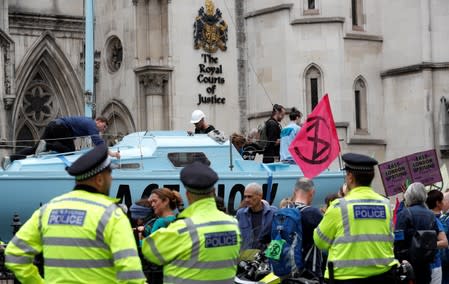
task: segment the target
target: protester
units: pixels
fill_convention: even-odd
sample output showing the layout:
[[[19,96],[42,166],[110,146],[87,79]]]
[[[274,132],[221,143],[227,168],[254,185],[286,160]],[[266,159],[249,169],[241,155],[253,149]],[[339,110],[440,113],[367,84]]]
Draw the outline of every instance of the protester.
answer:
[[[246,143],[246,139],[243,135],[235,133],[234,132],[231,136],[231,142],[240,154],[242,155],[243,151],[243,149]]]
[[[203,111],[199,110],[196,110],[192,112],[190,123],[194,124],[195,128],[194,130],[194,134],[207,134],[215,129],[213,125],[209,125],[206,121],[205,119],[206,117]],[[189,134],[192,134],[191,130],[190,132],[189,130]]]
[[[322,220],[323,216],[319,209],[311,206],[315,193],[315,189],[313,181],[307,178],[300,178],[296,183],[292,198],[291,199],[295,207],[301,212],[302,235],[303,254],[305,266],[305,269],[314,276],[322,280],[323,276],[322,261],[322,255],[320,250],[314,245],[313,234],[314,230]]]
[[[280,137],[280,160],[283,162],[293,164],[295,163],[291,154],[288,149],[289,149],[290,145],[300,130],[300,126],[302,115],[302,113],[293,106],[289,115],[290,123],[285,127],[281,130]]]
[[[436,235],[441,237],[440,233],[443,233],[438,227],[434,214],[426,207],[425,203],[427,198],[427,194],[424,185],[420,183],[411,183],[404,194],[405,203],[406,207],[397,214],[397,220],[395,228],[395,247],[396,257],[401,261],[406,260],[412,264],[416,278],[416,282],[426,284],[431,282],[431,261],[427,262],[421,259],[415,259],[416,256],[411,254],[410,251],[413,237],[416,231],[421,230],[432,230],[436,232]]]
[[[324,204],[325,204],[323,208],[321,208],[321,212],[324,214],[330,206],[331,202],[339,198],[339,194],[337,193],[331,193],[327,195],[324,200]]]
[[[85,137],[90,136],[93,143],[96,146],[105,144],[105,141],[101,138],[100,133],[103,133],[107,129],[108,125],[107,119],[104,117],[98,117],[94,120],[88,117],[80,116],[70,116],[68,117],[60,117],[50,122],[46,127],[40,141],[34,147],[21,150],[16,155],[11,155],[11,161],[26,158],[27,155],[38,154],[47,151],[55,151],[59,153],[73,152],[75,149],[74,139],[77,137]],[[109,151],[109,155],[113,157],[120,158],[120,153]]]
[[[263,159],[263,163],[272,163],[279,160],[280,144],[280,136],[282,128],[280,123],[284,117],[285,113],[285,109],[282,105],[274,104],[271,116],[265,123],[265,129],[267,142],[264,150]]]
[[[443,225],[440,220],[442,209],[443,211],[443,201],[444,197],[443,193],[438,190],[432,190],[428,192],[426,202],[427,207],[435,213],[436,220],[438,227],[441,232],[438,236],[439,238],[436,246],[440,249],[445,249],[448,247],[448,243],[447,238]],[[442,284],[442,273],[441,258],[438,250],[435,257],[435,261],[431,265],[432,272],[431,273],[431,284]]]
[[[214,185],[218,179],[217,174],[208,166],[199,162],[195,162],[181,169],[180,178],[186,190],[186,196],[190,206],[179,214],[177,219],[166,228],[162,228],[154,232],[144,241],[142,249],[145,258],[158,265],[163,265],[164,283],[232,283],[236,272],[240,246],[240,235],[237,223],[234,218],[218,210],[214,198],[215,194]]]
[[[342,156],[345,165],[346,175],[345,179],[348,189],[347,195],[343,198],[338,199],[331,203],[322,220],[314,232],[314,241],[318,248],[328,251],[328,262],[333,264],[333,271],[326,270],[325,279],[334,274],[334,283],[395,283],[395,269],[398,263],[394,258],[393,247],[393,234],[391,226],[392,218],[389,200],[376,193],[370,186],[374,176],[374,166],[378,164],[376,160],[364,155],[350,153]]]
[[[244,205],[247,207],[241,208],[237,211],[236,216],[242,236],[242,243],[241,250],[250,249],[265,249],[271,240],[271,227],[273,218],[276,208],[262,201],[263,193],[262,186],[256,183],[251,183],[246,186],[244,193]]]
[[[20,229],[8,245],[5,252],[6,265],[16,276],[21,283],[44,283],[44,279],[39,274],[37,267],[33,265],[33,257],[42,252],[44,257],[44,265],[45,283],[145,283],[145,279],[130,225],[127,217],[117,205],[116,200],[108,197],[112,180],[111,171],[111,161],[108,155],[108,148],[103,144],[86,153],[66,169],[69,174],[75,177],[76,183],[74,190],[55,198],[34,212],[32,216]]]
[[[149,201],[152,207],[157,218],[151,227],[151,233],[153,233],[160,228],[164,228],[168,226],[172,222],[176,219],[176,215],[175,210],[177,210],[179,205],[184,204],[180,195],[177,191],[173,191],[167,188],[160,188],[152,191],[152,192],[149,198]]]

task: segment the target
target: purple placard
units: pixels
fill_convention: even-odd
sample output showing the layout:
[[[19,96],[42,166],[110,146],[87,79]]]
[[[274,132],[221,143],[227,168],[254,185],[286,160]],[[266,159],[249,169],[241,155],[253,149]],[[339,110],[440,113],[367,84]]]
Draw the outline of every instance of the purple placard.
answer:
[[[412,176],[410,172],[406,157],[401,158],[380,164],[379,165],[379,169],[385,190],[387,196],[393,196],[401,192],[402,192],[402,186],[405,185],[407,180],[410,184],[412,180]]]
[[[420,182],[425,185],[429,185],[437,183],[442,181],[442,178],[436,152],[435,150],[429,150],[427,151],[421,152],[410,155],[406,157],[408,162],[411,174],[414,182]]]

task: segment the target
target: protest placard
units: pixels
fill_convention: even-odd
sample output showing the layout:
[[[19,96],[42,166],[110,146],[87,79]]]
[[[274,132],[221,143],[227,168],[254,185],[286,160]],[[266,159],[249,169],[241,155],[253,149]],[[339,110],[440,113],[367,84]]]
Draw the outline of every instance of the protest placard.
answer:
[[[403,157],[398,159],[390,161],[385,163],[379,164],[379,169],[383,183],[387,196],[392,196],[402,192],[402,186],[406,185],[406,183],[412,181],[412,176],[410,172],[408,162],[406,158],[407,157]]]
[[[442,179],[437,156],[435,150],[429,150],[427,151],[419,152],[380,164],[379,165],[379,169],[385,190],[387,196],[392,196],[401,192],[403,186],[407,186],[409,183],[416,182],[420,182],[426,185],[431,185],[442,181]]]

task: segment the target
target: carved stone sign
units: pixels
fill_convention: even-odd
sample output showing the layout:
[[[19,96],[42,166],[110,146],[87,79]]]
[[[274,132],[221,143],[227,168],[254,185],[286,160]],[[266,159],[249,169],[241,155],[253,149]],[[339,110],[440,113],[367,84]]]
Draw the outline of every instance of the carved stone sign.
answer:
[[[217,86],[225,84],[225,79],[223,76],[223,65],[219,63],[219,58],[212,55],[220,49],[222,51],[226,51],[227,33],[227,24],[222,18],[221,12],[217,7],[216,11],[212,0],[205,0],[205,8],[201,7],[195,20],[194,27],[194,49],[203,49],[206,53],[201,54],[200,64],[198,64],[198,68],[197,82],[201,84],[206,84],[206,94],[198,94],[198,100],[197,105],[206,104],[225,104],[226,98],[217,96]]]
[[[197,77],[197,81],[202,84],[207,84],[206,91],[209,96],[203,96],[202,94],[198,94],[198,101],[197,105],[204,104],[225,104],[226,98],[216,96],[217,85],[222,85],[225,83],[225,79],[223,76],[223,68],[222,64],[219,64],[219,59],[209,54],[202,54],[202,63],[198,64],[199,69],[199,73]]]

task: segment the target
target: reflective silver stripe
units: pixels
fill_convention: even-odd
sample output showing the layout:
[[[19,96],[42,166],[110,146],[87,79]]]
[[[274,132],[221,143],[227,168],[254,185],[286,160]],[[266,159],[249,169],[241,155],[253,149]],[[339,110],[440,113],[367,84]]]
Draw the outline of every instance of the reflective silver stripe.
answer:
[[[159,260],[161,264],[165,264],[166,262],[162,255],[160,253],[157,249],[153,239],[150,237],[146,238],[146,240],[148,243],[151,249],[154,254],[155,257]]]
[[[183,229],[188,231],[192,242],[191,256],[189,260],[182,260],[178,259],[172,261],[172,264],[183,268],[206,269],[214,269],[231,268],[237,265],[238,259],[232,259],[213,261],[202,261],[199,259],[200,247],[200,242],[198,233],[197,228],[201,227],[205,227],[214,225],[218,225],[229,224],[236,225],[236,223],[229,221],[217,221],[209,222],[201,224],[194,224],[190,217],[183,220],[187,226]],[[180,232],[182,229],[177,231]]]
[[[340,201],[341,206],[339,207],[341,208],[342,220],[344,231],[344,235],[346,236],[350,236],[350,232],[349,217],[348,212],[347,201],[343,198],[341,198]]]
[[[333,240],[332,240],[323,234],[319,227],[317,227],[316,230],[317,234],[322,240],[331,245],[333,244]]]
[[[216,261],[209,261],[205,262],[188,260],[189,261],[181,260],[174,260],[170,263],[173,265],[184,268],[203,269],[216,269],[231,268],[237,265],[238,259],[237,257],[236,259],[232,259]]]
[[[116,204],[112,204],[108,206],[104,212],[100,220],[96,230],[96,239],[99,240],[103,241],[104,239],[104,230],[111,217],[113,212],[118,208]]]
[[[96,259],[98,260],[90,259],[59,259],[45,258],[44,263],[45,267],[54,267],[77,268],[96,268],[113,267],[113,261],[110,259]]]
[[[39,231],[42,238],[42,221],[43,215],[47,206],[48,206],[48,203],[44,204],[39,210],[39,213],[38,228]]]
[[[193,226],[195,229],[203,227],[219,225],[236,225],[237,223],[238,222],[228,221],[211,221],[213,222],[208,222],[200,224],[194,224]],[[186,227],[178,230],[178,233],[181,234],[187,232],[189,229]]]
[[[191,254],[190,260],[196,262],[199,260],[200,245],[199,236],[197,231],[193,222],[190,218],[188,218],[184,220],[186,224],[186,228],[188,229],[191,239],[192,243]]]
[[[383,200],[367,199],[354,199],[346,200],[346,199],[344,200],[348,203],[368,203],[387,204],[385,203],[389,204],[391,203],[387,200]]]
[[[135,270],[137,271],[123,271],[117,272],[117,279],[122,280],[139,279],[145,279],[145,276],[142,271],[141,271]]]
[[[13,244],[27,254],[37,255],[39,252],[24,241],[16,236],[15,235],[11,241],[12,245]]]
[[[107,208],[107,205],[102,204],[94,201],[82,198],[74,197],[67,197],[69,198],[64,198],[52,201],[51,203],[57,203],[67,201],[73,201],[77,202],[86,203],[92,205],[98,206],[103,208]]]
[[[7,263],[24,264],[29,264],[33,263],[33,257],[25,256],[19,256],[9,255],[5,255],[5,262]]]
[[[113,254],[114,261],[118,261],[117,260],[129,257],[137,257],[138,255],[136,250],[134,249],[126,249],[118,251]]]
[[[66,246],[81,247],[90,247],[108,249],[108,246],[102,241],[89,239],[79,238],[74,238],[54,237],[44,237],[43,240],[44,245]]]
[[[363,234],[361,235],[345,236],[338,238],[334,241],[334,244],[344,244],[348,243],[367,242],[392,242],[394,241],[394,237],[390,235],[369,234]]]
[[[390,264],[394,262],[394,258],[378,258],[376,259],[370,259],[350,260],[332,260],[333,263],[336,268],[355,267],[372,266],[381,265],[385,266]]]
[[[173,283],[192,284],[227,284],[234,283],[234,276],[231,278],[223,280],[197,280],[181,278],[180,277],[164,275],[164,283]]]

